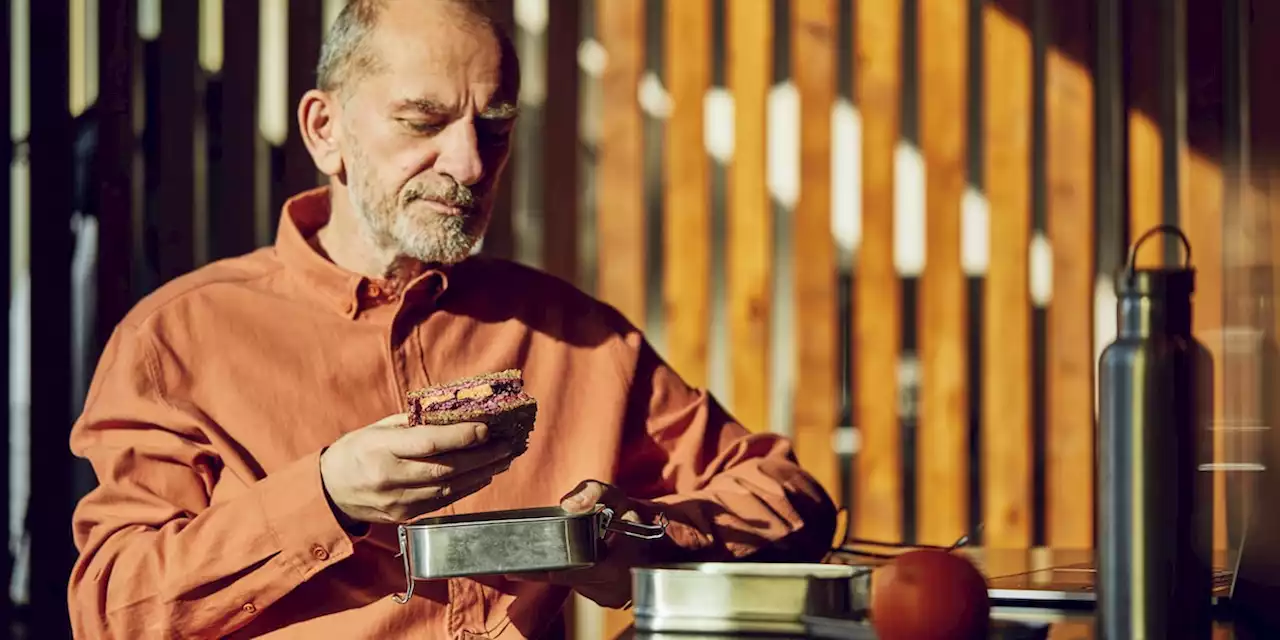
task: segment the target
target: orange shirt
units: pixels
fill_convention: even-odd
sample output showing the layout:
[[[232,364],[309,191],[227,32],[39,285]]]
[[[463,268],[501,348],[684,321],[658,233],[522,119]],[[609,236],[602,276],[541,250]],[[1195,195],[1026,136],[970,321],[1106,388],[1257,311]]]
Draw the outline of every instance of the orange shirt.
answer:
[[[820,486],[798,467],[788,440],[769,434],[750,434],[703,391],[687,386],[619,313],[559,280],[511,262],[477,258],[417,277],[398,296],[338,267],[313,249],[308,238],[328,220],[328,190],[300,194],[286,205],[275,246],[213,264],[170,282],[139,303],[116,328],[101,358],[82,414],[72,430],[71,449],[91,461],[101,484],[75,510],[73,534],[81,555],[68,584],[71,619],[78,638],[224,637],[385,638],[535,637],[554,620],[569,593],[562,587],[496,578],[421,581],[408,605],[391,600],[406,587],[393,526],[377,526],[359,539],[344,533],[327,503],[319,476],[319,452],[344,433],[405,409],[405,393],[414,388],[490,371],[519,367],[540,409],[528,451],[489,486],[440,513],[551,506],[585,478],[616,484],[634,497],[662,504],[675,557],[658,560],[724,560],[768,548],[806,559],[822,557],[835,533],[835,508]]]

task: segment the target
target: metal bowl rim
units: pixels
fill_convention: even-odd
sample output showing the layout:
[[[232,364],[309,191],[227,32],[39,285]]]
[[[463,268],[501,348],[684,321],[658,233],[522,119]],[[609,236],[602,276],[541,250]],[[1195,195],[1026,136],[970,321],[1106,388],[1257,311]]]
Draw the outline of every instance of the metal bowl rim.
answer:
[[[633,568],[634,575],[655,576],[721,576],[747,578],[839,579],[847,579],[857,577],[860,566],[823,563],[694,562],[661,564]]]
[[[559,507],[545,507],[447,515],[432,517],[401,525],[407,532],[465,526],[506,525],[553,521],[570,521],[597,517],[605,508],[598,504],[593,509],[582,513],[570,513]]]

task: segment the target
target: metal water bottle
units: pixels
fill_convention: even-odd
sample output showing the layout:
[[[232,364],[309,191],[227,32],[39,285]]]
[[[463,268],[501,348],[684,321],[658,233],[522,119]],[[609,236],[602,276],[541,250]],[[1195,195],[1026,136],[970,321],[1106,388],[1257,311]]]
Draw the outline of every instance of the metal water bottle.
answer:
[[[1212,460],[1212,359],[1192,335],[1192,296],[1194,284],[1190,242],[1177,227],[1165,225],[1150,229],[1135,242],[1127,266],[1117,280],[1117,338],[1102,353],[1099,364],[1099,428],[1097,446],[1097,591],[1098,637],[1107,640],[1168,640],[1209,637],[1211,625],[1212,567],[1212,475],[1198,471],[1199,464]],[[1136,269],[1135,258],[1144,240],[1164,231],[1178,236],[1186,252],[1185,267]]]

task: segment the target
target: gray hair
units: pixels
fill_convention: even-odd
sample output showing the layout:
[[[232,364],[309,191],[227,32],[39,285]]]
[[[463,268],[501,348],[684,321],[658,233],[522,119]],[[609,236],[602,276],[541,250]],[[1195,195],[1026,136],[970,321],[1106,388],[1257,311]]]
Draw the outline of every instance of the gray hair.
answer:
[[[376,26],[381,14],[389,4],[389,0],[348,0],[329,29],[322,44],[317,69],[317,88],[327,92],[342,92],[346,86],[363,77],[377,72],[382,63],[369,45],[368,38]],[[504,45],[509,45],[502,27],[493,19],[490,0],[448,0],[453,4],[464,8],[474,17],[482,20],[493,29]]]

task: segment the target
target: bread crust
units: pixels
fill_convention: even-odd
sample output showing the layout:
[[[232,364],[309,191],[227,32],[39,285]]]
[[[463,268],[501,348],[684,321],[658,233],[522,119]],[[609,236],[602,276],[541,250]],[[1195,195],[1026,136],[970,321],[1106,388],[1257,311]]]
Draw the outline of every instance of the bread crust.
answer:
[[[410,391],[407,395],[411,426],[456,424],[466,422],[482,422],[490,426],[490,439],[506,440],[518,455],[527,449],[529,437],[536,421],[537,400],[523,391],[522,372],[517,368],[458,379],[447,383]],[[447,405],[445,409],[428,409],[433,405]],[[467,393],[467,391],[484,391],[488,384],[488,393]]]

